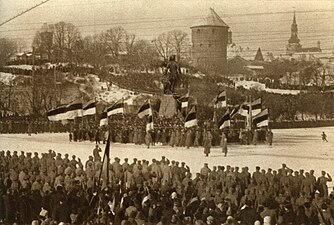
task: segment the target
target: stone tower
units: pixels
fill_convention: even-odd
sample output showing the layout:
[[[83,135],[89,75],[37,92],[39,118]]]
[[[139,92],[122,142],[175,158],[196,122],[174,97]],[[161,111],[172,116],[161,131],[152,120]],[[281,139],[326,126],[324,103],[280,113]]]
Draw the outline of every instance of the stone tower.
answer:
[[[206,18],[204,18],[199,21],[194,25],[190,27],[192,35],[191,34],[192,39],[191,58],[194,66],[205,71],[220,74],[224,73],[226,68],[227,58],[227,45],[229,41],[229,27],[218,15],[211,7],[208,14]]]
[[[294,11],[293,20],[293,22],[291,26],[291,36],[289,40],[288,41],[287,50],[287,54],[292,54],[292,53],[301,51],[302,47],[302,45],[300,43],[300,39],[298,37],[298,29],[296,21],[296,16]]]

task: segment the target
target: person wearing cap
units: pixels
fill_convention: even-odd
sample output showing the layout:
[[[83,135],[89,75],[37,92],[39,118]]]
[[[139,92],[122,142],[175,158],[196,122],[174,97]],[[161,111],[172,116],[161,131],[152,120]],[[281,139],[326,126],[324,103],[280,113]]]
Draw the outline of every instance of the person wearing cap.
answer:
[[[180,173],[181,182],[185,177],[187,172],[188,174],[190,171],[189,165],[188,167],[187,165],[186,167],[185,162],[181,162]]]
[[[208,163],[204,163],[204,166],[201,168],[200,173],[205,179],[206,179],[211,171],[212,170],[208,167]]]
[[[327,172],[323,171],[320,173],[322,174],[321,177],[318,178],[318,189],[320,193],[320,196],[323,197],[327,198],[328,196],[328,189],[327,182],[331,182],[332,180],[332,179],[328,172],[326,178],[326,173]]]
[[[101,153],[102,151],[98,144],[96,144],[94,149],[93,150],[93,155],[95,162],[97,161],[101,161],[100,151]]]
[[[170,184],[172,177],[171,168],[168,164],[168,161],[166,161],[161,165],[162,179],[162,185]]]
[[[314,188],[312,180],[309,173],[307,172],[305,173],[305,177],[302,181],[301,184],[301,188],[302,192],[304,192],[306,196],[311,196],[312,193],[313,195],[314,189]]]
[[[155,175],[156,176],[152,178],[153,182],[160,182],[160,181],[162,177],[162,172],[161,167],[157,164],[159,163],[156,159],[152,159],[152,164],[150,166],[151,173]]]
[[[253,171],[252,178],[256,183],[257,184],[259,185],[261,180],[262,175],[260,171],[260,167],[258,166],[257,165],[255,169],[257,170],[254,172]]]
[[[128,158],[124,158],[124,163],[123,161],[122,167],[123,171],[127,171],[125,170],[127,169],[129,165],[128,160]]]
[[[78,162],[76,159],[76,156],[74,155],[72,155],[72,159],[69,161],[68,166],[72,168],[74,171],[76,169]]]

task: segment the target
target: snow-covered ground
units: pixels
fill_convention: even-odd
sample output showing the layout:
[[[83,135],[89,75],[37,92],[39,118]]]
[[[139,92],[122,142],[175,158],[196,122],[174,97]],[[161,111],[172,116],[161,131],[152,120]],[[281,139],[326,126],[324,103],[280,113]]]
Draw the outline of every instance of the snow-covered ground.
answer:
[[[5,67],[11,68],[15,68],[27,70],[32,70],[32,65],[26,65],[22,64],[24,65],[10,65]]]
[[[294,90],[276,89],[268,88],[263,84],[259,82],[253,81],[236,81],[235,84],[236,87],[242,86],[243,87],[246,89],[255,89],[259,91],[264,91],[272,93],[283,94],[289,94],[296,95],[300,93],[300,91],[298,90]]]
[[[83,92],[85,92],[89,95],[93,94],[92,99],[93,97],[95,98],[99,101],[104,101],[110,103],[116,102],[117,101],[123,98],[126,103],[130,105],[134,103],[132,102],[139,97],[145,96],[149,96],[149,94],[134,93],[133,91],[126,89],[120,87],[115,84],[108,85],[107,82],[102,82],[97,75],[92,74],[88,74],[85,78],[79,77],[73,77],[69,79],[68,77],[68,79],[79,85],[79,89]],[[87,93],[85,89],[86,85],[88,85],[92,88],[92,92],[91,93]],[[80,80],[82,80],[85,79],[89,82],[85,84],[80,83]]]
[[[248,166],[252,172],[257,165],[265,169],[269,168],[276,169],[280,168],[282,163],[286,163],[290,168],[295,170],[304,169],[306,172],[314,168],[316,176],[320,176],[322,169],[329,173],[334,177],[334,127],[327,127],[325,128],[291,129],[274,130],[274,143],[272,147],[264,144],[258,145],[243,146],[234,144],[229,146],[229,152],[227,157],[223,157],[220,147],[213,148],[209,157],[204,157],[203,148],[193,148],[187,149],[182,147],[173,148],[165,146],[153,146],[148,150],[144,145],[140,146],[129,144],[112,143],[111,148],[111,158],[118,157],[122,159],[127,158],[132,162],[132,158],[145,159],[161,159],[162,155],[172,160],[183,161],[190,166],[193,173],[198,172],[206,161],[210,166],[217,165],[227,165],[243,167]],[[90,154],[91,156],[94,143],[88,142],[74,142],[70,143],[68,140],[68,134],[63,133],[51,134],[48,133],[29,136],[26,134],[0,134],[0,150],[35,152],[46,152],[50,149],[63,154],[76,155],[85,162]],[[321,142],[321,131],[325,131],[328,136],[329,142]],[[334,184],[332,181],[329,186],[333,188]],[[100,147],[104,150],[104,144]]]
[[[7,85],[11,85],[9,84],[15,79],[16,75],[11,74],[13,73],[8,73],[0,72],[0,83]]]

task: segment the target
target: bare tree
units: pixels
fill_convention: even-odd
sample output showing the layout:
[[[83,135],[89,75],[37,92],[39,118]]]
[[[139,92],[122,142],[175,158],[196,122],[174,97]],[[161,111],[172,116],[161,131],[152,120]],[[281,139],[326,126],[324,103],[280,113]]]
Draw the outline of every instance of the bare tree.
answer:
[[[130,34],[132,33],[125,32],[125,36],[124,41],[125,49],[127,53],[127,55],[132,55],[134,50],[134,46],[136,38],[136,35],[134,34]]]
[[[154,45],[160,57],[161,57],[165,60],[163,61],[167,61],[169,56],[171,53],[172,49],[171,36],[167,33],[161,33],[157,38],[153,40]]]
[[[72,24],[71,23],[59,22],[54,25],[53,43],[54,49],[56,53],[56,59],[59,61],[66,59],[71,61],[73,56],[73,49],[76,43],[80,38],[80,33],[78,29]]]
[[[170,42],[176,54],[176,57],[177,61],[180,61],[181,57],[181,53],[184,52],[186,41],[187,33],[184,32],[180,30],[173,30],[168,33]]]
[[[119,55],[119,54],[123,49],[123,45],[126,34],[126,32],[124,28],[122,27],[115,27],[110,29],[109,29],[101,34],[103,36],[101,36],[106,47],[108,51],[114,59],[117,59]]]
[[[158,56],[159,56],[157,52],[150,42],[146,40],[139,40],[135,42],[134,47],[134,61],[136,62],[135,66],[138,67],[138,66],[145,69],[146,73],[148,70],[148,69],[154,67],[155,62],[157,62]]]
[[[104,64],[105,58],[107,51],[101,36],[101,34],[96,34],[98,35],[90,36],[86,36],[83,40],[83,61],[91,64],[95,67],[98,67]]]

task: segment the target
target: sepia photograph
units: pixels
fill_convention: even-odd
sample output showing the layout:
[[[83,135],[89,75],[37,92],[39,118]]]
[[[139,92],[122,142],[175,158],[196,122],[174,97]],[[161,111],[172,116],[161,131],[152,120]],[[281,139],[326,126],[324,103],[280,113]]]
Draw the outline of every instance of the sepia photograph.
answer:
[[[0,0],[0,225],[334,225],[334,86],[334,0]]]

